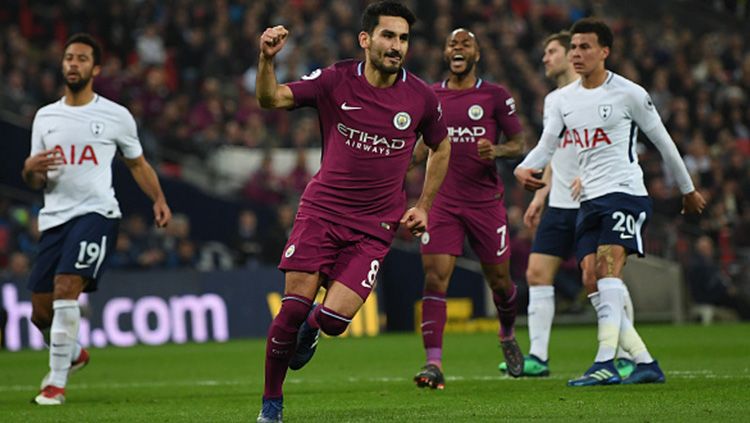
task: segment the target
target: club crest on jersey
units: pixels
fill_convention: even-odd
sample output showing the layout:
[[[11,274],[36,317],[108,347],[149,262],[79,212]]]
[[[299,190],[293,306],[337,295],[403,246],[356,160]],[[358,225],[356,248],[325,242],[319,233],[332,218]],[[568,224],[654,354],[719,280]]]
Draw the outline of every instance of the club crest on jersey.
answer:
[[[468,114],[469,118],[475,121],[479,120],[483,117],[484,113],[484,112],[483,108],[479,105],[476,104],[471,106],[468,110]]]
[[[295,252],[295,248],[296,249],[294,244],[291,244],[286,250],[284,254],[285,257],[288,258],[292,256]]]
[[[94,136],[98,136],[102,134],[104,130],[104,123],[99,121],[94,121],[90,123],[90,127],[91,131]]]
[[[611,104],[606,104],[604,105],[599,105],[598,109],[600,117],[604,120],[606,120],[611,116],[613,107]]]
[[[423,245],[427,245],[430,241],[430,235],[428,232],[424,232],[421,237],[421,242]]]
[[[408,128],[411,123],[411,116],[406,112],[400,112],[395,115],[393,120],[393,124],[396,128],[400,130],[404,130]]]

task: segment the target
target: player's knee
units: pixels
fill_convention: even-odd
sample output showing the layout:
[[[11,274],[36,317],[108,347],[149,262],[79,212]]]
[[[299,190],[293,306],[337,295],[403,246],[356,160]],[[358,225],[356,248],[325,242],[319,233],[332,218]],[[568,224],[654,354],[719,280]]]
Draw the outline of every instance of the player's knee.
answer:
[[[60,299],[77,299],[81,292],[82,292],[86,282],[84,279],[76,275],[56,275],[54,282],[54,286],[53,297],[55,300]]]
[[[337,336],[342,334],[347,328],[352,319],[350,319],[332,311],[332,310],[323,307],[317,317],[320,328],[324,333],[330,336]]]
[[[529,286],[542,286],[551,285],[553,281],[548,281],[544,271],[538,268],[533,267],[529,267],[526,272],[526,279]]]
[[[436,292],[444,292],[447,290],[448,282],[447,277],[432,269],[427,269],[425,272],[425,290]]]
[[[594,276],[596,280],[609,277],[621,277],[620,273],[621,266],[617,266],[615,263],[614,265],[610,259],[609,261],[606,257],[597,261]]]

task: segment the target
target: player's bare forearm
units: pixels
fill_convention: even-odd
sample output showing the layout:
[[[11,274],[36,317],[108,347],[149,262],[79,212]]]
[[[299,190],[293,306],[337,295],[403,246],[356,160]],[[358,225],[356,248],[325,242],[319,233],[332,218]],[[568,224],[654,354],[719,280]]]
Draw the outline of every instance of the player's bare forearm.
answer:
[[[545,186],[535,191],[533,201],[540,201],[544,203],[550,191],[551,187],[551,179],[552,173],[551,166],[549,163],[545,168],[543,173],[542,180]]]
[[[256,76],[256,96],[262,108],[289,108],[294,106],[292,92],[286,85],[280,85],[276,79],[273,61],[275,56],[284,46],[289,32],[282,26],[276,26],[271,28],[267,28],[260,37],[260,53],[258,66],[258,70]]]
[[[415,206],[428,212],[432,206],[433,200],[441,185],[447,172],[450,158],[451,144],[449,138],[445,138],[436,148],[431,151],[427,160],[425,179],[423,187],[422,193]]]
[[[155,203],[161,201],[166,202],[165,197],[162,190],[156,173],[152,166],[147,162],[143,156],[133,159],[124,159],[134,179],[142,191]]]
[[[519,133],[512,136],[505,142],[499,145],[495,145],[495,158],[510,158],[519,157],[523,154],[524,146],[524,138],[523,133]]]
[[[258,70],[256,77],[256,96],[262,108],[274,108],[291,107],[292,104],[285,105],[278,101],[279,92],[282,86],[278,84],[275,74],[273,62],[273,58],[266,58],[261,54],[259,59]],[[288,87],[284,87],[288,90]]]
[[[134,179],[140,188],[153,202],[154,219],[157,227],[165,227],[171,219],[171,211],[167,203],[161,187],[156,173],[152,167],[145,159],[142,155],[134,159],[124,159]]]
[[[410,163],[408,169],[409,170],[419,165],[427,160],[429,153],[428,147],[424,144],[422,137],[417,142],[414,149]]]

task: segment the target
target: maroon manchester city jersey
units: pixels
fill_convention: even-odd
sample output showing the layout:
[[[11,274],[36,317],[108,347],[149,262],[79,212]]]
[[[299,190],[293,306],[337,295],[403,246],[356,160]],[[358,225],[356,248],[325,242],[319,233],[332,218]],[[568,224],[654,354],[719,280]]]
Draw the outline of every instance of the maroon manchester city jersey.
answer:
[[[288,84],[292,91],[296,107],[310,106],[317,108],[322,136],[322,160],[320,169],[305,189],[300,202],[300,212],[317,216],[361,231],[387,241],[391,242],[406,206],[406,195],[404,191],[404,179],[418,135],[422,134],[426,144],[435,147],[448,135],[436,95],[423,81],[402,68],[396,81],[391,87],[377,88],[369,84],[364,74],[364,63],[348,60],[315,71],[296,82]]]
[[[477,144],[480,139],[485,138],[494,144],[498,143],[501,130],[507,138],[521,132],[522,128],[516,113],[514,100],[504,87],[478,79],[474,87],[461,90],[448,89],[447,82],[437,83],[432,86],[442,105],[444,120],[448,128],[449,139],[452,143],[449,169],[435,200],[435,205],[446,204],[458,206],[482,207],[502,198],[504,188],[496,169],[494,160],[483,160],[478,156]]]

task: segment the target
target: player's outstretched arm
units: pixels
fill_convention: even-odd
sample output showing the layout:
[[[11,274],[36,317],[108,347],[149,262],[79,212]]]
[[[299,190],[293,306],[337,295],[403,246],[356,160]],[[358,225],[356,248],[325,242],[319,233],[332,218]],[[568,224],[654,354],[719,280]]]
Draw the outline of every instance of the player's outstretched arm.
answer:
[[[514,171],[514,175],[520,184],[526,189],[530,191],[535,191],[548,185],[541,180],[541,174],[544,167],[548,164],[557,148],[558,144],[558,137],[553,134],[548,128],[545,128],[537,145],[532,149],[524,160],[518,165]]]
[[[400,223],[405,224],[414,236],[421,236],[427,228],[427,214],[431,208],[434,199],[440,187],[447,172],[450,155],[451,145],[449,138],[446,138],[430,151],[427,161],[425,179],[421,195],[414,207],[407,210],[402,217]]]
[[[45,150],[29,156],[24,163],[24,167],[22,171],[22,177],[25,183],[32,189],[40,189],[44,187],[47,179],[47,172],[55,170],[64,162],[58,150],[53,149],[51,150]]]
[[[675,179],[680,190],[683,195],[683,206],[682,213],[700,214],[705,207],[706,201],[702,196],[695,188],[691,178],[675,144],[671,137],[662,123],[658,122],[659,123],[649,130],[644,132],[652,142],[656,146]]]
[[[167,203],[159,182],[157,174],[149,163],[145,159],[143,155],[133,159],[123,158],[130,171],[134,179],[141,189],[153,202],[153,207],[155,222],[158,227],[165,227],[171,219],[171,211]]]
[[[286,42],[289,33],[287,29],[280,25],[266,29],[260,37],[260,54],[256,79],[256,96],[262,108],[289,108],[295,105],[291,89],[285,85],[278,84],[275,74],[273,61],[276,54],[282,49]]]

